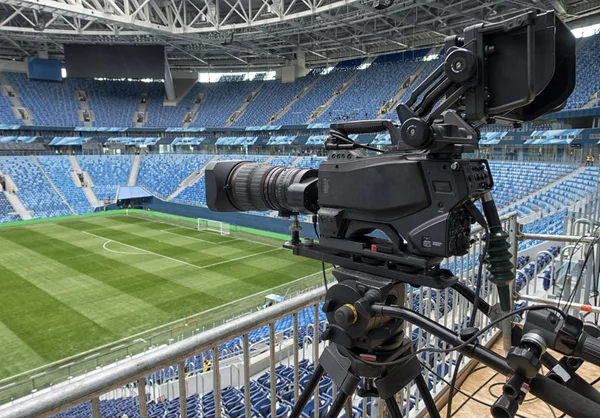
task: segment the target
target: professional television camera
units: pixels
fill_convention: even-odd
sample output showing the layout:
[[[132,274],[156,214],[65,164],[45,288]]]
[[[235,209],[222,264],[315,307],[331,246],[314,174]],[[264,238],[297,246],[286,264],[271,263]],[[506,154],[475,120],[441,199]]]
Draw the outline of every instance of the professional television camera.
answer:
[[[495,24],[479,24],[465,29],[462,36],[449,36],[445,41],[445,57],[442,64],[415,89],[409,100],[396,108],[401,125],[389,120],[372,120],[333,124],[324,146],[329,156],[317,170],[267,166],[245,161],[209,162],[205,171],[208,207],[217,212],[274,210],[293,219],[291,240],[284,245],[295,254],[334,264],[338,283],[327,290],[324,307],[329,323],[321,338],[331,341],[321,357],[312,379],[295,406],[292,416],[298,417],[325,370],[342,390],[327,416],[335,418],[362,381],[360,395],[382,397],[393,417],[402,417],[393,395],[414,379],[431,416],[439,416],[421,373],[421,367],[402,328],[406,320],[439,337],[460,351],[489,365],[500,372],[518,376],[492,410],[494,416],[514,416],[522,398],[516,384],[530,384],[535,395],[575,416],[597,410],[600,395],[574,396],[567,402],[557,394],[560,390],[539,373],[536,361],[553,342],[539,342],[559,332],[549,325],[537,340],[530,331],[507,360],[475,344],[480,331],[473,327],[474,316],[460,336],[403,307],[407,284],[442,289],[452,287],[473,303],[473,307],[489,315],[493,309],[440,265],[442,258],[466,254],[470,246],[471,225],[477,221],[486,232],[485,251],[491,281],[497,285],[504,319],[510,318],[512,306],[510,284],[515,276],[509,246],[492,198],[493,181],[487,160],[461,158],[463,153],[471,153],[478,147],[479,131],[470,123],[500,119],[513,122],[532,120],[563,106],[575,85],[575,39],[553,12],[527,14]],[[386,152],[352,141],[349,135],[388,131],[392,145]],[[297,214],[312,214],[319,229],[318,242],[308,239],[301,241]],[[480,200],[484,216],[475,205]],[[510,322],[504,331],[510,338]],[[595,350],[590,338],[587,346]],[[536,363],[527,368],[522,364]]]

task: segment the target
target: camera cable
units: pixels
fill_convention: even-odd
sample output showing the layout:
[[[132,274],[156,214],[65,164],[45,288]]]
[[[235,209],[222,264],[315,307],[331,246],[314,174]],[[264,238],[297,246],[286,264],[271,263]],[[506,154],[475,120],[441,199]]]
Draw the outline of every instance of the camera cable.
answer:
[[[404,363],[415,357],[425,352],[432,353],[449,353],[463,348],[475,342],[479,337],[498,324],[506,319],[510,318],[516,314],[528,311],[543,310],[545,309],[557,312],[561,317],[565,318],[566,316],[562,310],[552,305],[536,305],[532,306],[526,306],[512,311],[496,319],[473,335],[473,336],[462,343],[446,349],[424,348],[420,349],[408,356],[396,360],[385,362],[372,361],[363,358],[349,351],[350,355],[357,361],[370,365],[379,366],[393,366]],[[402,314],[399,315],[399,308],[394,306],[374,305],[373,310],[381,315],[394,317],[402,319]],[[425,319],[431,321],[427,318]]]
[[[486,219],[472,202],[468,202],[465,206],[466,208],[474,219],[484,230],[484,244],[483,249],[480,248],[478,260],[478,267],[477,276],[475,277],[476,283],[475,293],[471,313],[468,324],[469,328],[474,327],[480,298],[483,276],[483,266],[489,247],[489,243],[490,231]],[[464,356],[461,352],[457,358],[449,391],[449,394],[447,406],[447,418],[452,418],[452,406],[454,393],[454,389],[458,376],[459,367],[463,360]]]

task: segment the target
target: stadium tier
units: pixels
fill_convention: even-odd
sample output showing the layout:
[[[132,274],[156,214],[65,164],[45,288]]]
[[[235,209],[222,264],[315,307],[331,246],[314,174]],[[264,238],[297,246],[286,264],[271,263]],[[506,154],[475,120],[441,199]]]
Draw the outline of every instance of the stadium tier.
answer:
[[[108,127],[151,127],[158,128],[181,127],[235,127],[306,124],[311,122],[324,123],[345,120],[383,117],[396,118],[394,111],[395,105],[408,99],[416,86],[422,81],[443,61],[439,58],[433,60],[429,50],[418,51],[380,56],[373,59],[362,59],[340,62],[332,69],[314,69],[291,84],[275,80],[265,81],[259,77],[249,81],[241,81],[242,77],[223,77],[216,83],[198,83],[185,90],[180,98],[172,102],[165,102],[163,82],[152,82],[74,79],[66,78],[64,82],[31,81],[25,74],[5,72],[2,79],[4,97],[0,102],[0,124],[24,124],[24,120],[16,117],[20,108],[29,118],[32,125],[73,127],[79,126]],[[600,88],[600,79],[595,70],[600,47],[600,34],[581,40],[577,58],[577,83],[565,110],[596,106],[598,102],[595,95]],[[9,91],[15,92],[15,102],[7,96]],[[496,127],[503,130],[507,127]]]
[[[204,166],[211,160],[247,159],[263,163],[301,168],[317,168],[325,158],[314,156],[253,156],[186,154],[149,155],[137,157],[139,167],[135,167],[136,158],[130,155],[114,156],[54,156],[0,157],[0,173],[7,177],[4,194],[13,194],[23,203],[21,208],[3,204],[3,220],[13,220],[18,212],[26,220],[30,216],[40,218],[91,212],[102,206],[98,201],[106,204],[117,201],[119,187],[140,185],[149,193],[163,200],[198,206],[206,206],[204,175]],[[561,213],[593,195],[598,185],[598,168],[563,164],[511,162],[494,161],[490,164],[495,180],[494,195],[501,213],[517,211],[522,220],[532,220],[538,217]]]

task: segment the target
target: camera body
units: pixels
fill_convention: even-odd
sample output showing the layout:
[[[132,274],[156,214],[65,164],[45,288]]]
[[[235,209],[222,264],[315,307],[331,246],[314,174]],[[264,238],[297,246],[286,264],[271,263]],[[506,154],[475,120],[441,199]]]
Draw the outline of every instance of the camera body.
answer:
[[[406,252],[416,256],[441,258],[466,254],[470,245],[469,239],[472,220],[468,211],[463,208],[465,202],[476,200],[494,187],[487,160],[471,160],[432,156],[428,154],[409,154],[396,152],[364,158],[352,158],[352,154],[333,153],[328,160],[321,164],[318,171],[318,222],[320,229],[320,245],[361,254],[364,250],[391,255],[398,255]]]

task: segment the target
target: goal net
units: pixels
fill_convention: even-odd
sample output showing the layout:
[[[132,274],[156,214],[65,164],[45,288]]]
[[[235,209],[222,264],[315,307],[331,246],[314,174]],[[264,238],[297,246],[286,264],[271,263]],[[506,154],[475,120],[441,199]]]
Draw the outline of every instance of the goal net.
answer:
[[[198,231],[208,231],[217,233],[221,235],[230,235],[230,224],[222,222],[200,218],[197,218],[197,227]]]

